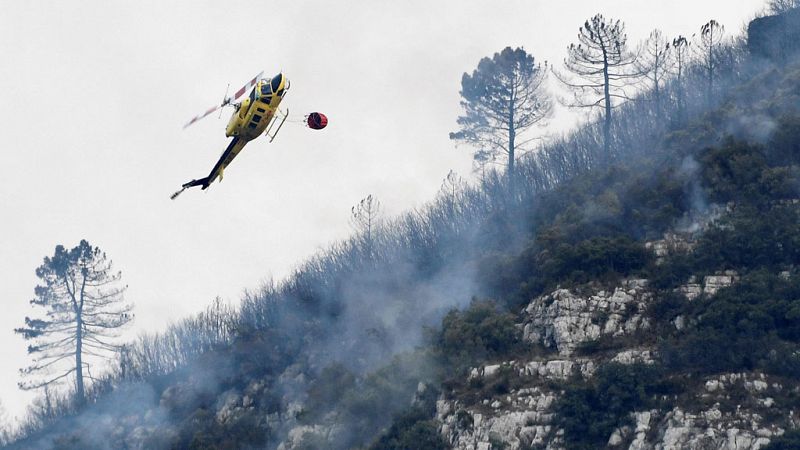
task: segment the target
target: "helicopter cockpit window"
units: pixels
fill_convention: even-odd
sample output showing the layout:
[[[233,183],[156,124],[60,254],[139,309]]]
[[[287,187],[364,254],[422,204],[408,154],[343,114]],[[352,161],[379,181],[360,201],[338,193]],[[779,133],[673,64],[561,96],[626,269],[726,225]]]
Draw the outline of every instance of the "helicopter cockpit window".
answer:
[[[273,92],[272,90],[269,82],[266,82],[261,85],[261,95],[264,96],[271,94]]]
[[[280,84],[282,80],[282,74],[280,74],[276,76],[271,80],[271,84],[272,90],[273,92],[278,90],[280,86]]]

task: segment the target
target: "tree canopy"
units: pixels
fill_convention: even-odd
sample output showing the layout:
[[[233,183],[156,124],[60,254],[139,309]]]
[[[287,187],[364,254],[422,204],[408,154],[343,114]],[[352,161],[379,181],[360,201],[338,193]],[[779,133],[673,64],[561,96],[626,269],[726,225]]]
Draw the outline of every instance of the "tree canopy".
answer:
[[[45,310],[43,317],[37,318],[25,317],[25,327],[14,329],[27,340],[32,341],[27,352],[33,356],[33,364],[20,371],[25,375],[41,375],[39,379],[27,380],[19,384],[24,389],[33,389],[47,386],[74,374],[76,399],[81,402],[85,395],[84,376],[91,377],[89,359],[108,357],[119,349],[112,339],[117,336],[117,330],[132,320],[132,305],[125,302],[123,296],[126,286],[121,286],[121,272],[113,272],[111,262],[99,248],[91,246],[85,239],[77,246],[68,250],[62,245],[56,246],[53,257],[45,257],[43,263],[35,271],[41,283],[35,287],[35,297],[30,303]]]
[[[547,74],[546,66],[536,62],[534,57],[521,48],[508,47],[490,57],[483,58],[471,75],[463,73],[460,93],[465,114],[457,119],[461,130],[449,134],[452,140],[463,142],[476,148],[474,156],[478,166],[497,162],[498,158],[505,159],[509,177],[513,180],[515,159],[528,149],[531,143],[536,137],[526,133],[535,125],[540,124],[552,113],[552,102],[544,85]]]
[[[618,20],[608,19],[598,14],[586,21],[579,30],[578,43],[569,44],[568,55],[564,62],[565,68],[574,75],[574,79],[559,75],[560,80],[573,90],[574,98],[566,106],[584,108],[599,108],[603,109],[604,131],[604,147],[607,154],[610,150],[610,143],[612,108],[630,98],[626,90],[639,75],[635,68],[636,56],[628,49],[624,23]]]

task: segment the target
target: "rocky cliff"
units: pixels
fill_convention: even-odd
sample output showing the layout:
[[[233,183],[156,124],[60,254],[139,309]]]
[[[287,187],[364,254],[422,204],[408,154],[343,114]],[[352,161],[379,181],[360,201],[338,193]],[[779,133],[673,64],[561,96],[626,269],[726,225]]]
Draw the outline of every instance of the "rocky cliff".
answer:
[[[502,376],[514,378],[513,389],[504,394],[488,393],[474,401],[464,400],[464,396],[443,396],[437,403],[437,418],[441,423],[441,433],[453,448],[468,450],[563,448],[563,431],[553,424],[553,406],[569,380],[591,378],[599,366],[606,364],[653,364],[656,355],[655,340],[645,311],[653,296],[644,279],[628,279],[611,288],[585,286],[575,289],[559,289],[532,300],[525,310],[519,327],[524,328],[524,342],[554,349],[555,353],[545,358],[527,361],[512,360],[474,368],[469,375],[474,386],[485,385]],[[676,405],[668,409],[653,409],[630,412],[631,425],[616,429],[608,438],[608,447],[635,450],[719,449],[756,450],[768,444],[772,438],[800,425],[800,414],[792,408],[777,404],[775,397],[800,393],[798,385],[789,385],[757,371],[717,375],[695,381],[700,389],[676,394],[671,399]],[[685,301],[690,302],[702,293],[711,295],[735,282],[736,274],[710,275],[681,288]],[[589,357],[580,355],[579,348],[605,338],[616,338],[622,345]],[[681,320],[673,325],[681,328]]]
[[[754,55],[780,63],[786,62],[798,54],[800,50],[800,7],[780,15],[757,18],[748,25],[748,49]]]

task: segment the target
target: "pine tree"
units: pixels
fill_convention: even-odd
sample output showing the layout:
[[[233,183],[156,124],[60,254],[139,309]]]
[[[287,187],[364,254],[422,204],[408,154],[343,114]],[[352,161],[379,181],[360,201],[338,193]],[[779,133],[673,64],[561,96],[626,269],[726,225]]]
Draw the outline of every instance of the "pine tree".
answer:
[[[515,160],[528,149],[528,145],[537,138],[525,133],[535,125],[541,125],[551,114],[552,102],[544,84],[547,76],[547,67],[535,61],[534,57],[521,48],[512,49],[507,47],[490,58],[483,58],[471,75],[464,72],[462,77],[461,104],[466,114],[457,119],[461,129],[450,134],[450,139],[466,143],[476,148],[474,157],[479,166],[489,163],[496,163],[499,158],[504,158],[510,185],[513,185]]]
[[[125,302],[123,296],[126,286],[121,286],[121,272],[112,272],[112,263],[99,248],[91,246],[85,239],[75,248],[68,250],[61,245],[56,246],[53,257],[45,257],[43,264],[35,270],[40,283],[35,289],[35,298],[29,303],[46,311],[42,318],[25,318],[25,326],[14,330],[32,343],[28,348],[28,353],[33,355],[33,364],[21,371],[25,376],[41,375],[40,379],[23,381],[19,386],[25,390],[46,387],[74,374],[76,400],[79,405],[85,401],[85,378],[91,377],[88,360],[111,357],[120,347],[113,343],[113,338],[118,337],[118,330],[132,320],[132,305]]]
[[[610,157],[610,147],[612,116],[612,109],[630,98],[625,89],[632,85],[642,75],[635,68],[636,57],[628,48],[624,24],[618,20],[607,19],[598,14],[585,22],[578,32],[578,44],[570,44],[567,57],[564,61],[564,67],[576,77],[570,78],[557,74],[558,78],[574,92],[573,101],[567,102],[567,106],[578,108],[598,108],[603,110],[603,144],[606,155]]]

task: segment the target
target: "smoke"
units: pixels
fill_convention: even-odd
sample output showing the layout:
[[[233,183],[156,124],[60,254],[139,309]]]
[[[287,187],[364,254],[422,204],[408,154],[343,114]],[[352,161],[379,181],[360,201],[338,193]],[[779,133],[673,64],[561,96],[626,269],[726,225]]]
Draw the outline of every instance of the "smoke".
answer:
[[[158,395],[149,383],[126,383],[119,386],[79,415],[66,416],[48,426],[46,432],[13,443],[7,448],[16,449],[102,448],[125,448],[127,436],[125,432],[131,430],[142,438],[157,430],[162,431],[167,420],[167,412],[158,404]]]
[[[700,174],[701,165],[696,161],[693,155],[687,155],[681,162],[678,170],[676,176],[683,180],[684,184],[684,188],[687,194],[689,202],[689,207],[687,212],[676,225],[676,231],[683,233],[695,233],[701,231],[711,208],[704,190],[701,185]]]
[[[453,267],[448,266],[428,279],[418,280],[418,269],[410,263],[400,262],[389,267],[358,274],[344,281],[341,310],[326,327],[331,331],[331,338],[318,349],[319,357],[315,363],[322,366],[336,362],[345,363],[356,372],[361,373],[374,369],[398,353],[409,351],[422,344],[422,332],[424,328],[436,326],[447,311],[465,306],[475,292],[474,269],[469,264]]]
[[[350,241],[354,245],[337,255],[337,260],[351,261],[353,254],[368,255],[351,270],[343,270],[335,280],[335,294],[319,296],[323,301],[315,308],[322,313],[314,315],[311,327],[314,340],[305,342],[302,354],[279,376],[272,389],[279,392],[286,411],[270,445],[276,446],[288,437],[291,441],[321,439],[327,448],[348,448],[367,444],[377,430],[388,425],[394,415],[410,405],[418,383],[429,379],[438,369],[434,360],[416,349],[425,345],[425,329],[436,327],[448,311],[464,307],[477,290],[472,252],[474,231],[465,232],[462,239],[436,245],[435,255],[448,255],[446,262],[427,267],[420,261],[419,248],[406,242],[399,246],[393,238],[402,223],[409,224],[408,217],[387,224],[379,229],[374,242]],[[352,384],[324,378],[332,368],[353,377]],[[326,399],[324,405],[319,404],[319,392],[328,389],[337,390],[337,395]],[[419,229],[409,226],[411,236],[420,237]]]
[[[762,113],[756,113],[752,114],[742,114],[734,116],[728,122],[725,128],[725,133],[737,139],[750,141],[758,143],[766,143],[772,136],[777,126],[777,122],[772,118]]]
[[[168,448],[186,437],[182,433],[224,426],[228,417],[255,414],[253,430],[272,448],[285,441],[296,427],[322,437],[325,446],[337,448],[363,444],[389,422],[396,412],[410,405],[419,382],[439,370],[434,359],[417,350],[425,345],[425,329],[437,327],[448,310],[464,308],[482,290],[475,264],[481,254],[501,241],[512,247],[537,222],[526,215],[543,193],[566,181],[623,160],[634,166],[647,157],[657,160],[669,149],[658,144],[674,124],[655,118],[648,102],[635,102],[615,111],[614,152],[610,157],[602,151],[600,126],[593,123],[547,145],[518,165],[516,198],[509,195],[503,174],[489,173],[478,187],[457,187],[425,208],[384,224],[368,242],[359,235],[307,260],[287,281],[245,295],[238,310],[212,309],[204,316],[188,319],[160,335],[133,343],[132,375],[120,376],[109,390],[78,415],[66,415],[9,448]],[[778,88],[782,77],[772,76],[759,89],[734,95],[722,118],[705,119],[705,101],[688,99],[684,107],[692,120],[720,120],[705,126],[704,142],[718,140],[722,134],[767,143],[778,126],[766,108],[757,105]],[[721,209],[709,202],[702,185],[701,164],[684,148],[674,166],[689,203],[688,212],[679,222],[678,231],[698,233]],[[594,191],[581,210],[585,220],[601,222],[614,216],[615,197]],[[331,399],[319,412],[310,409],[314,397]],[[746,70],[742,69],[727,82],[732,86]],[[333,373],[340,375],[322,386],[322,378]],[[696,150],[699,142],[684,142]],[[695,81],[698,93],[703,82]],[[220,436],[231,431],[221,428]]]

